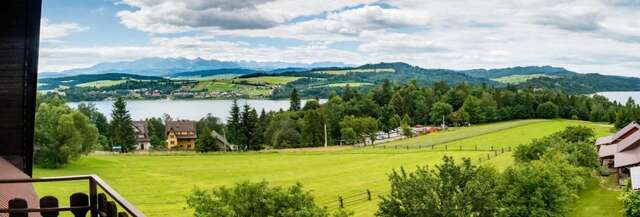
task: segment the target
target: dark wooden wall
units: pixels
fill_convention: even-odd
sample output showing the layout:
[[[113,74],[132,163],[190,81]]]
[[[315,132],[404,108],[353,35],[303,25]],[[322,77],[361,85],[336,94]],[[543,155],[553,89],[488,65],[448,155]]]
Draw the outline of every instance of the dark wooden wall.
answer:
[[[31,175],[33,160],[33,142],[36,88],[40,21],[41,17],[41,0],[1,0],[0,5],[0,155],[30,176]]]

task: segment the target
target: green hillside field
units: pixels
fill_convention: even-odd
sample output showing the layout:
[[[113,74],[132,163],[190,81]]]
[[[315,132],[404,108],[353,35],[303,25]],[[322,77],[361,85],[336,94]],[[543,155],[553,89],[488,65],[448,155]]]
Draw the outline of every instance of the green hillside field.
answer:
[[[374,147],[359,148],[349,147],[337,147],[238,153],[224,153],[200,154],[179,152],[175,153],[159,153],[124,155],[101,155],[95,154],[84,157],[61,169],[55,170],[36,168],[33,174],[37,177],[89,174],[97,174],[148,216],[192,216],[192,211],[186,208],[185,198],[195,186],[208,189],[218,186],[228,185],[245,180],[258,181],[265,180],[274,185],[289,185],[299,182],[314,195],[317,203],[334,211],[338,205],[337,197],[341,196],[345,198],[346,209],[354,211],[357,217],[373,216],[377,208],[378,196],[388,193],[389,187],[387,176],[391,170],[403,167],[410,171],[418,166],[439,164],[445,155],[452,156],[456,159],[471,158],[474,163],[491,164],[501,170],[514,163],[510,152],[476,151],[468,147],[477,145],[503,147],[515,146],[563,129],[571,125],[583,125],[591,127],[600,135],[609,133],[611,126],[597,123],[567,120],[524,120],[457,128],[428,135],[381,144]],[[589,206],[576,206],[574,213],[585,213],[597,216],[620,216],[620,201],[614,200],[598,208],[597,195],[605,193],[611,197],[616,197],[619,193],[595,182],[577,203],[595,205]],[[74,192],[87,190],[86,182],[35,184],[39,195],[53,195],[64,198]],[[368,188],[372,193],[373,201],[367,200],[365,192]],[[423,145],[435,145],[433,149],[420,147]],[[463,146],[464,150],[457,150],[455,146]],[[604,211],[598,212],[591,212],[599,209]]]

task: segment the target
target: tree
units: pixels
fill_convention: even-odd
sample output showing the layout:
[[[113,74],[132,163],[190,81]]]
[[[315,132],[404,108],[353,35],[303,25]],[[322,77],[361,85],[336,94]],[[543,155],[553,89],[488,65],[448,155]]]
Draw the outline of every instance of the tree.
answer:
[[[133,151],[136,143],[135,134],[132,123],[132,120],[128,111],[126,108],[126,103],[122,97],[118,97],[113,105],[112,120],[110,125],[111,139],[112,144],[121,146],[124,153],[128,152]]]
[[[616,128],[620,129],[626,126],[631,123],[631,122],[640,120],[640,108],[632,98],[629,98],[626,103],[625,106],[618,110],[616,114],[616,118],[615,125]]]
[[[592,139],[595,135],[593,129],[585,126],[568,126],[562,131],[557,134],[563,139],[567,141],[573,143],[590,141],[588,140]]]
[[[364,142],[366,141],[366,138],[369,138],[373,142],[375,139],[376,133],[378,130],[378,123],[376,119],[369,117],[357,117],[350,115],[352,116],[346,116],[340,123],[341,129],[349,128],[351,128],[359,139],[357,140]],[[341,134],[343,131],[341,130]]]
[[[208,129],[213,130],[222,134],[224,127],[225,127],[223,123],[221,123],[220,119],[214,116],[210,113],[208,113],[196,123],[196,127],[198,131],[199,132],[201,128],[206,127],[210,128]]]
[[[230,143],[238,145],[240,133],[240,109],[237,103],[237,99],[234,99],[230,111],[230,115],[227,121],[227,138]]]
[[[302,120],[302,139],[306,146],[319,146],[324,144],[324,127],[325,121],[321,112],[319,109],[306,109],[304,112],[304,116]],[[305,108],[309,107],[305,105]],[[310,100],[315,101],[316,100]]]
[[[388,134],[393,130],[399,127],[399,125],[400,121],[394,121],[394,118],[395,112],[392,106],[388,105],[386,105],[382,107],[380,117],[379,115],[378,122],[379,120],[381,130]]]
[[[163,120],[160,118],[149,118],[145,120],[147,124],[148,132],[150,139],[150,144],[154,150],[162,150],[167,147],[166,146],[166,142],[165,125],[163,124]]]
[[[537,111],[538,117],[542,118],[549,119],[557,118],[559,113],[559,109],[557,105],[556,105],[552,102],[548,101],[538,106]]]
[[[290,95],[290,106],[289,110],[292,111],[296,111],[300,110],[301,106],[301,100],[299,95],[297,89],[293,88],[293,89]]]
[[[218,149],[215,139],[211,134],[212,131],[207,125],[203,125],[198,131],[198,138],[196,139],[195,148],[196,146],[196,151],[201,152],[206,152],[217,151]]]
[[[233,188],[221,187],[214,189],[210,193],[197,188],[187,197],[187,205],[194,210],[194,217],[261,217],[265,216],[278,217],[327,217],[331,215],[326,209],[316,205],[313,198],[309,192],[303,191],[302,185],[298,183],[285,189],[280,187],[269,187],[267,182],[264,181],[256,183],[246,182],[237,183]],[[334,214],[335,217],[348,217],[350,214],[343,211],[339,211]]]
[[[98,130],[98,143],[103,149],[108,150],[109,148],[109,124],[105,115],[99,112],[96,107],[94,103],[79,103],[77,109],[77,110],[86,116],[90,121]]]
[[[513,216],[517,217],[534,216],[564,216],[568,210],[568,205],[579,191],[584,188],[584,181],[588,174],[581,169],[571,165],[563,158],[562,154],[554,153],[534,162],[523,164],[517,164],[511,167],[507,168],[501,177],[499,187],[501,196],[500,201],[505,207],[500,214],[500,216]]]
[[[98,131],[91,123],[85,115],[78,111],[73,110],[64,104],[41,102],[38,107],[35,118],[35,163],[46,168],[59,168],[73,160],[79,158],[81,154],[88,153],[93,145],[97,143]]]
[[[452,112],[453,112],[453,107],[450,105],[446,103],[441,102],[437,102],[432,106],[430,114],[431,118],[431,122],[435,124],[439,124],[443,122],[443,116],[445,120],[446,121],[450,120]]]
[[[353,145],[353,144],[357,143],[359,138],[353,128],[348,127],[346,128],[341,128],[341,134],[345,144]]]
[[[484,122],[482,121],[486,118],[484,115],[482,107],[478,98],[474,96],[469,96],[464,102],[464,103],[461,108],[461,113],[464,113],[463,118],[465,122],[472,123],[472,124],[479,123]]]
[[[400,127],[404,136],[407,137],[412,137],[414,136],[413,131],[411,127],[409,122],[410,120],[406,114],[405,116],[401,121]]]
[[[465,159],[462,165],[456,165],[452,157],[444,157],[444,164],[438,165],[434,170],[426,167],[419,167],[414,173],[407,173],[403,168],[399,171],[393,171],[389,177],[391,184],[391,192],[381,198],[376,216],[383,217],[391,217],[400,216],[413,217],[432,216],[436,217],[463,216],[494,217],[500,209],[499,196],[497,189],[498,176],[494,169],[487,167],[481,167],[472,165],[469,159]]]
[[[243,105],[243,110],[241,114],[239,131],[238,134],[238,145],[244,150],[259,150],[261,145],[256,143],[257,131],[257,127],[258,119],[257,112],[247,104]]]

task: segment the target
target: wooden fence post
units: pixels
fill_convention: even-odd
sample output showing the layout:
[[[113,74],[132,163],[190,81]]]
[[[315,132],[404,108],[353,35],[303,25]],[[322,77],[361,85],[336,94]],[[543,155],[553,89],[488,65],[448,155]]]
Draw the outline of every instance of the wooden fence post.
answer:
[[[370,202],[372,200],[371,193],[371,192],[368,188],[367,191],[367,197]]]
[[[339,198],[339,206],[340,208],[344,208],[343,197],[341,196],[339,196],[338,200]]]

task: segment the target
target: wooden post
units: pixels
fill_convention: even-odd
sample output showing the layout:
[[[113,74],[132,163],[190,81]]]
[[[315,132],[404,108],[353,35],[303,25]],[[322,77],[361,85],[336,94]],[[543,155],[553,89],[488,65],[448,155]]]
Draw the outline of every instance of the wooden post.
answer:
[[[372,200],[371,193],[371,192],[368,188],[367,191],[367,197],[370,202]]]
[[[344,208],[344,205],[342,196],[339,196],[338,200],[339,198],[339,206],[340,208]]]
[[[89,193],[90,193],[89,197],[89,201],[91,217],[97,217],[99,216],[98,209],[98,202],[97,189],[97,185],[93,179],[94,178],[90,178],[89,181]]]

